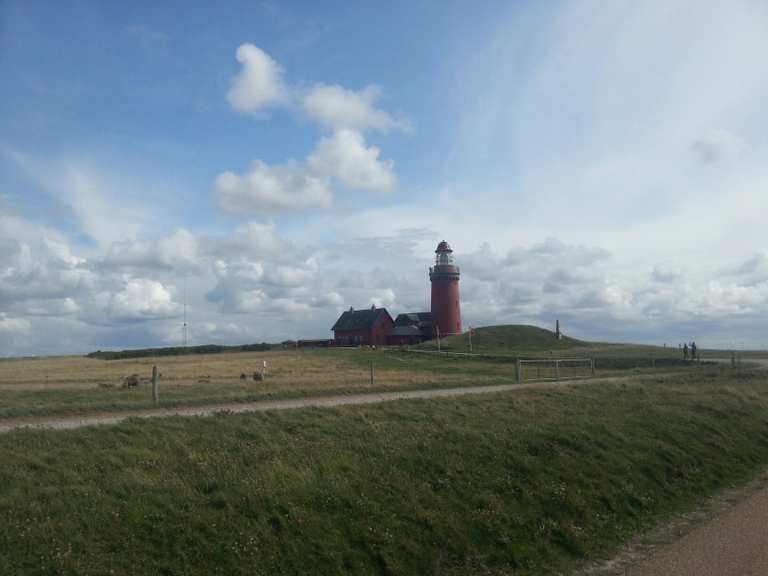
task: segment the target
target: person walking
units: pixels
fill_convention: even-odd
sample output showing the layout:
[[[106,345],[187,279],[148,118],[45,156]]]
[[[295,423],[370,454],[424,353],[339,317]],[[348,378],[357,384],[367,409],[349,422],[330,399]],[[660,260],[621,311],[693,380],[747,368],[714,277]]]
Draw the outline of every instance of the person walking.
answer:
[[[695,361],[696,359],[697,361],[697,347],[695,342],[691,342],[691,359]]]
[[[688,343],[686,342],[683,346],[683,356],[684,360],[688,360],[688,356],[689,352]]]

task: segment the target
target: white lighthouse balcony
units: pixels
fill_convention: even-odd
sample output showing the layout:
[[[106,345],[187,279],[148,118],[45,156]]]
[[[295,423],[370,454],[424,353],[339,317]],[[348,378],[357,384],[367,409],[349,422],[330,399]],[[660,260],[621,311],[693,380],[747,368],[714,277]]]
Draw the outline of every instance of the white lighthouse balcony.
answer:
[[[449,265],[439,265],[429,268],[429,273],[430,279],[437,279],[441,278],[450,279],[459,279],[460,273],[459,267],[451,264]]]

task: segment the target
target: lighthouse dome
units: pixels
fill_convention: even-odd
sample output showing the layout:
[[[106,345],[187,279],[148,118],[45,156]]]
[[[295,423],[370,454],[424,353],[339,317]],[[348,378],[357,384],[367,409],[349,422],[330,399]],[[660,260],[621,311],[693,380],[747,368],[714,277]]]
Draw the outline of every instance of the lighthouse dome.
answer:
[[[452,250],[449,244],[444,240],[439,243],[435,252],[437,253],[444,252],[452,252]]]

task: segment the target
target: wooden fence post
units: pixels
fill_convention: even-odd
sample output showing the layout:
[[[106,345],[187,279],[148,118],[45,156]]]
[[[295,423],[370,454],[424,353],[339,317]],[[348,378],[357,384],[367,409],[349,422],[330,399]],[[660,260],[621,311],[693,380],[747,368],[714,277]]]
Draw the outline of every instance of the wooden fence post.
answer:
[[[153,398],[155,403],[159,403],[159,393],[158,370],[157,366],[153,366],[152,373],[152,388]]]
[[[373,386],[374,384],[374,368],[373,361],[371,361],[370,364],[370,385]]]
[[[591,375],[594,376],[595,376],[595,362],[594,358],[592,359],[590,359],[590,363]]]
[[[521,362],[519,358],[515,360],[515,370],[517,384],[522,382],[522,371]]]
[[[559,360],[555,360],[555,372],[556,380],[559,380],[560,378],[559,364]]]

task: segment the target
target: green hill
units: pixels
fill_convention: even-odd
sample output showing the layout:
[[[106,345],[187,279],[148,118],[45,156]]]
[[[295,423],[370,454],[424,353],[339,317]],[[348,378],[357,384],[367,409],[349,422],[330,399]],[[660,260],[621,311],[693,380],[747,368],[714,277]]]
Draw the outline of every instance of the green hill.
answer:
[[[564,336],[558,341],[553,331],[530,325],[501,325],[477,328],[472,339],[472,353],[499,356],[539,358],[556,357],[595,358],[601,368],[624,369],[639,367],[669,367],[684,364],[680,351],[675,347],[664,347],[638,344],[618,343],[590,342]],[[468,333],[441,339],[441,351],[470,353]],[[426,350],[437,350],[436,339],[420,344],[419,348]]]
[[[538,353],[557,350],[564,350],[589,346],[590,343],[565,336],[558,340],[553,331],[530,325],[502,325],[476,328],[472,339],[472,351],[478,353],[492,353],[496,354],[513,353]],[[442,338],[440,344],[443,351],[469,352],[469,334],[463,334]],[[425,349],[437,349],[437,340],[431,340],[420,345]]]

